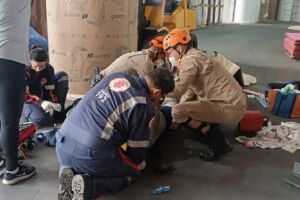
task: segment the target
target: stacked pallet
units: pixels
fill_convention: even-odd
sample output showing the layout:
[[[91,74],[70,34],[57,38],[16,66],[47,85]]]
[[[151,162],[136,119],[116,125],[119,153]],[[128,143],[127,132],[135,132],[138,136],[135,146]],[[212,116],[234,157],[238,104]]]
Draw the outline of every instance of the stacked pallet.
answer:
[[[284,43],[283,45],[286,51],[290,58],[300,59],[300,33],[286,33],[286,37],[284,39]]]

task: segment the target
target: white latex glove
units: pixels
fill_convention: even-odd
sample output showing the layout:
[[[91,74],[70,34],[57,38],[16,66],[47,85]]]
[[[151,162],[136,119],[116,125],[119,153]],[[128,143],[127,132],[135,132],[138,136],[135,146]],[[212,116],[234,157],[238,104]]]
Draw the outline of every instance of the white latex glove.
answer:
[[[42,109],[47,113],[52,111],[54,110],[60,112],[61,110],[61,105],[59,104],[48,101],[43,101],[41,104]]]

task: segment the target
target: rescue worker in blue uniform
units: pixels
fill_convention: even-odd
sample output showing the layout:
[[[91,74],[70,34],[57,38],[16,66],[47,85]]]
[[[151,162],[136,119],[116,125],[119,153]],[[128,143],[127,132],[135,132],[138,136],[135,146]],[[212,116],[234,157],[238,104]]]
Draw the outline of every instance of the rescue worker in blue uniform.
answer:
[[[36,47],[30,51],[30,62],[31,66],[27,69],[27,85],[25,99],[25,103],[23,109],[23,115],[28,121],[37,123],[41,125],[49,125],[52,123],[52,119],[50,115],[50,111],[54,110],[53,118],[59,120],[63,120],[65,117],[64,110],[64,106],[68,90],[68,75],[64,72],[60,72],[54,73],[54,69],[48,62],[49,60],[48,53],[40,47]]]
[[[78,104],[66,119],[57,135],[56,151],[60,165],[60,189],[58,199],[71,200],[71,199],[82,200],[99,197],[99,196],[116,192],[129,185],[136,179],[142,169],[146,167],[145,158],[146,150],[149,145],[149,127],[155,114],[154,108],[159,105],[163,97],[174,89],[174,82],[172,74],[167,69],[161,68],[156,68],[144,77],[133,76],[122,72],[114,73],[104,78],[92,88]],[[121,150],[120,146],[125,143],[128,145],[126,151]]]

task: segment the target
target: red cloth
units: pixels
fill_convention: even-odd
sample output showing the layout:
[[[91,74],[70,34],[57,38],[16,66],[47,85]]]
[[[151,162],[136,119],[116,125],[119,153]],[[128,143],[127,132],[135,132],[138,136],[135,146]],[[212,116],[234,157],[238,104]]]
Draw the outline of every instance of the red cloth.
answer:
[[[140,170],[138,166],[134,163],[132,162],[130,158],[123,153],[121,149],[120,152],[120,153],[124,163],[125,164],[129,166],[135,170],[135,171],[140,172]]]

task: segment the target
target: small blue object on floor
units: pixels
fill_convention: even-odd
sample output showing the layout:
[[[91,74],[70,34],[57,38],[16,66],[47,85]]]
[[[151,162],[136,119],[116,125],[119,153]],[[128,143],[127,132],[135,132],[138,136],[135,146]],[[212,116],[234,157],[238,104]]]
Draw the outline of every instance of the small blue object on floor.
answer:
[[[47,146],[51,147],[55,147],[56,145],[56,136],[55,138],[56,132],[60,129],[55,127],[49,130],[45,130],[37,133],[37,138],[36,138],[39,143],[46,143]]]
[[[163,193],[167,193],[171,191],[171,188],[168,184],[168,186],[160,186],[155,189],[152,191],[152,195],[162,194]]]

